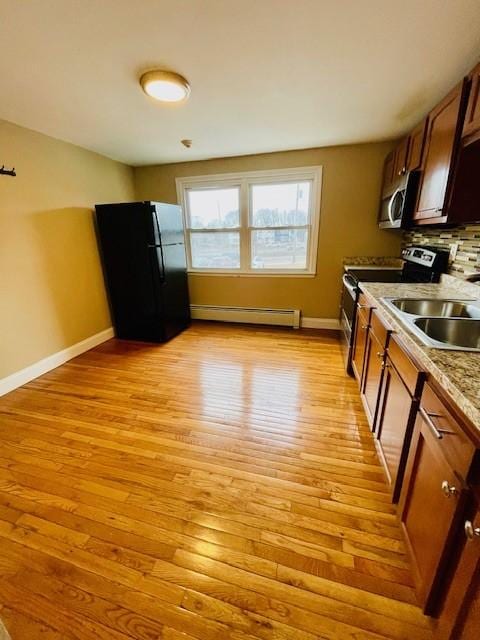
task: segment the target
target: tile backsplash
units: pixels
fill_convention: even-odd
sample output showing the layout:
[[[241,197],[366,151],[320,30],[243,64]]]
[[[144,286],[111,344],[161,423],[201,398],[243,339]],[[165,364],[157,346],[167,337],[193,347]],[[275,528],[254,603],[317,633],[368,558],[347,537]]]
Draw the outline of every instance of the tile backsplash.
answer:
[[[404,247],[415,245],[427,245],[449,249],[450,245],[454,243],[458,243],[458,248],[456,257],[449,269],[449,274],[459,277],[464,278],[473,273],[480,272],[480,224],[473,224],[450,229],[442,228],[417,228],[405,231],[403,235],[402,243]]]

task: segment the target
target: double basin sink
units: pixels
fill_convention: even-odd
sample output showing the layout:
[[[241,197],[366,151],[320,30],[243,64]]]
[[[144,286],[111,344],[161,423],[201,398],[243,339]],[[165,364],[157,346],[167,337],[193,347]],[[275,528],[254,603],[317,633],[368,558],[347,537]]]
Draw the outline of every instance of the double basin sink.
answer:
[[[396,298],[381,298],[386,306],[427,346],[443,349],[473,351],[480,352],[480,301],[444,299]]]

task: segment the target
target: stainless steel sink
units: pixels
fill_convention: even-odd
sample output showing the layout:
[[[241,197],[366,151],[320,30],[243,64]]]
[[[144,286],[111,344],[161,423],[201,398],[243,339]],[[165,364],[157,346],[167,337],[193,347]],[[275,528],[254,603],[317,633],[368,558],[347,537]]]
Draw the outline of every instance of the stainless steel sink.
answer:
[[[382,298],[383,303],[397,316],[399,320],[427,346],[441,349],[475,351],[480,351],[480,300],[404,298]]]
[[[480,320],[476,319],[425,317],[415,318],[413,323],[417,329],[421,330],[434,344],[428,345],[442,348],[459,349],[473,351],[480,351]]]
[[[468,303],[467,301],[463,301],[447,299],[430,299],[396,298],[389,301],[395,308],[404,313],[417,316],[428,316],[452,318],[476,318],[480,319],[480,308]]]

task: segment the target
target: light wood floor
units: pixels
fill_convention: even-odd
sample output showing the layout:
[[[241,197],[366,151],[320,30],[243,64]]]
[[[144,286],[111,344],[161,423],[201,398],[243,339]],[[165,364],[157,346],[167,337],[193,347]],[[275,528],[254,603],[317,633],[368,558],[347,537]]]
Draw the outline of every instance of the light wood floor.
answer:
[[[89,639],[244,640],[314,640],[430,639],[429,622],[417,607],[400,532],[353,380],[345,378],[339,346],[333,334],[199,323],[166,345],[150,345],[112,340],[0,399],[0,613],[14,640]]]

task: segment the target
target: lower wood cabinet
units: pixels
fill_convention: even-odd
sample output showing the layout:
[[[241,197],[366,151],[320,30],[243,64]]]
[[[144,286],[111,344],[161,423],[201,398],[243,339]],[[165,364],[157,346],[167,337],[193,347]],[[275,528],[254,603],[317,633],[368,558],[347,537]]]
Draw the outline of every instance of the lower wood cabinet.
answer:
[[[380,388],[383,376],[385,351],[391,331],[384,326],[375,310],[373,308],[370,318],[365,344],[363,374],[361,388],[361,397],[370,426],[374,429],[375,425],[375,419],[378,405]]]
[[[445,579],[455,551],[454,543],[468,494],[466,476],[476,448],[467,438],[430,387],[426,384],[416,421],[414,436],[412,440],[400,502],[401,522],[412,561],[417,593],[425,612],[436,616],[445,586]]]
[[[384,363],[384,371],[375,426],[377,448],[385,469],[392,492],[392,501],[397,502],[399,497],[416,416],[424,375],[400,348],[394,336],[391,337]]]
[[[352,369],[355,377],[361,386],[366,344],[370,318],[371,308],[365,304],[361,297],[357,306],[357,310],[354,334],[352,361]]]
[[[358,312],[354,372],[360,383],[361,396],[367,417],[375,433],[377,448],[391,486],[393,502],[398,499],[398,512],[412,566],[418,599],[425,613],[435,618],[434,640],[480,640],[480,436],[478,431],[460,411],[436,382],[428,377],[410,356],[401,339],[384,323],[371,302],[363,294]]]
[[[455,544],[458,556],[453,569],[449,577],[449,582],[434,637],[435,640],[477,640],[480,636],[480,511],[479,496],[466,509],[462,527]]]

